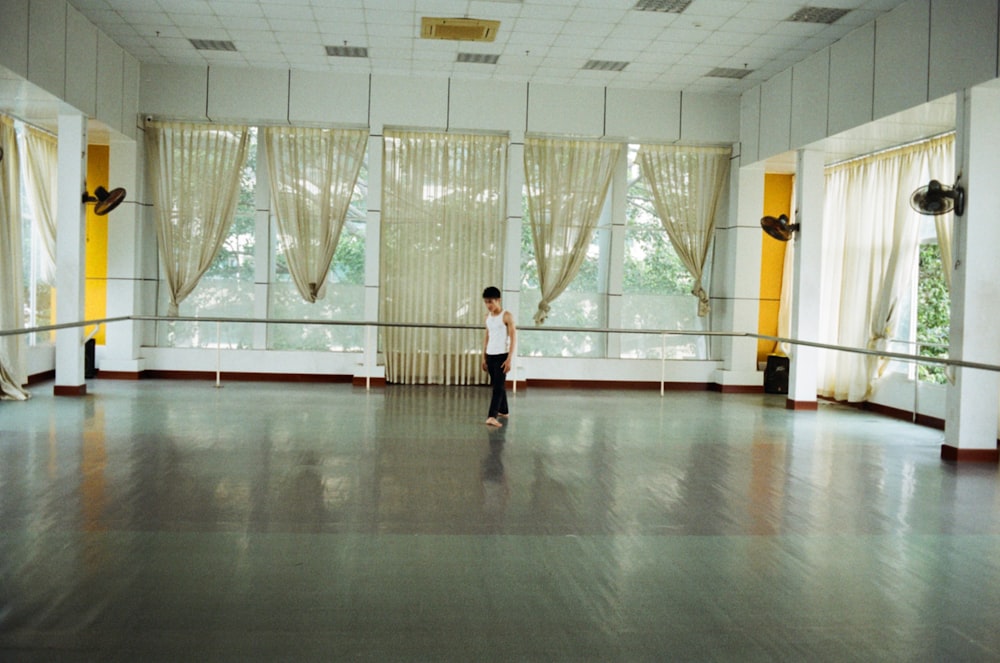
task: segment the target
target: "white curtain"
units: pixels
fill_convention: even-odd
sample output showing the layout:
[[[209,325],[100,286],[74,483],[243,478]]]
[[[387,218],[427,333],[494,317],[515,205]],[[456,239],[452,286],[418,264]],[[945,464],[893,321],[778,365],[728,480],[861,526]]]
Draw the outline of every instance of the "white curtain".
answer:
[[[948,181],[953,168],[953,138],[947,137],[908,146],[847,163],[827,170],[823,238],[824,254],[820,325],[821,341],[846,346],[880,349],[892,338],[898,325],[901,298],[908,295],[914,274],[920,235],[920,216],[910,208],[909,199],[913,191],[933,178]],[[827,397],[854,402],[866,400],[874,380],[885,366],[878,358],[852,353],[823,351],[820,360],[818,393]]]
[[[312,303],[324,297],[326,279],[365,154],[368,136],[368,130],[355,130],[285,127],[263,128],[272,201],[278,225],[278,239],[284,247],[290,273],[299,292],[305,301]]]
[[[706,316],[709,312],[709,297],[703,287],[703,269],[714,232],[714,223],[719,200],[727,180],[731,153],[731,148],[641,145],[637,155],[643,175],[650,187],[656,210],[676,252],[695,280],[692,293],[699,298],[698,316]]]
[[[13,121],[8,117],[0,115],[0,145],[5,153],[0,164],[0,330],[10,330],[24,328],[23,296],[23,271],[21,226],[19,153]],[[28,399],[28,393],[20,386],[27,381],[23,355],[24,335],[0,336],[0,399],[23,400]]]
[[[220,249],[232,223],[240,190],[240,174],[247,157],[248,129],[244,126],[210,125],[150,121],[146,123],[146,145],[152,185],[160,255],[169,292],[170,302],[168,315],[176,316],[181,302],[192,292]]]
[[[538,138],[526,138],[524,152],[524,163],[528,208],[537,264],[541,299],[534,317],[535,325],[543,324],[553,302],[575,278],[584,259],[605,200],[615,165],[625,151],[624,144],[579,140]]]
[[[384,138],[380,285],[381,294],[380,317],[383,322],[475,325],[481,327],[485,314],[481,293],[486,286],[501,285],[505,229],[508,137],[504,136],[405,132],[386,130]],[[382,331],[387,381],[406,384],[482,384],[489,378],[480,370],[483,330],[388,327]]]
[[[36,252],[40,259],[38,273],[40,281],[55,286],[56,217],[58,168],[58,143],[56,137],[43,131],[25,126],[24,137],[25,187],[33,214],[33,232],[42,251]]]

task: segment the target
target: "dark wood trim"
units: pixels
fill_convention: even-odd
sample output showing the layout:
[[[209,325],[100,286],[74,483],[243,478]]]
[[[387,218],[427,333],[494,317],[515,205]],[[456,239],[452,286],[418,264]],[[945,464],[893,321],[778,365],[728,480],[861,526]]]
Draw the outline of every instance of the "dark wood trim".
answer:
[[[942,444],[941,449],[941,459],[945,461],[958,462],[977,462],[1000,463],[1000,448],[994,449],[967,449],[957,448],[946,444]]]
[[[144,378],[147,376],[141,371],[116,371],[98,370],[96,377],[101,379],[122,380],[139,380]]]
[[[56,396],[68,396],[77,397],[86,395],[87,391],[87,387],[86,384],[73,386],[67,385],[55,385],[53,393]]]
[[[786,403],[785,405],[786,409],[796,411],[814,411],[818,410],[818,401],[796,401],[790,398],[786,398]]]
[[[325,374],[262,373],[243,372],[221,372],[220,379],[226,381],[290,382],[315,383],[351,383],[354,377],[349,375]],[[141,373],[142,378],[196,380],[215,380],[216,372],[210,371],[146,370]]]
[[[945,430],[945,420],[940,418],[921,414],[918,413],[914,421],[916,424],[936,429],[941,431]]]
[[[528,387],[574,389],[615,390],[659,390],[660,382],[613,381],[607,380],[538,379],[532,379],[523,383],[519,381],[518,385],[524,384]],[[712,389],[713,383],[675,382],[668,382],[664,384],[664,390],[675,391],[707,391]]]
[[[374,387],[382,388],[386,386],[386,379],[383,377],[372,377],[367,379],[363,376],[354,376],[352,379],[352,385],[355,387],[366,387],[366,379],[369,386]]]
[[[29,386],[55,379],[55,369],[28,376],[26,384]]]
[[[764,389],[762,385],[724,385],[716,383],[709,386],[709,390],[725,394],[760,394],[764,393]]]
[[[880,415],[904,421],[909,421],[913,423],[943,431],[945,428],[945,421],[940,418],[918,413],[915,418],[912,411],[908,410],[865,401],[863,402],[856,402],[838,401],[830,398],[820,397],[823,400],[834,402],[863,410],[870,411]]]

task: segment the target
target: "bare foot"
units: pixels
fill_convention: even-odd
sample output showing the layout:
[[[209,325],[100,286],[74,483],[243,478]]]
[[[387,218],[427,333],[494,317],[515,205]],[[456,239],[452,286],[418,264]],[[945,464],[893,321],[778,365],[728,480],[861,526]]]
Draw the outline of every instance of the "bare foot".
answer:
[[[485,421],[486,425],[496,427],[501,427],[502,425],[497,419],[493,417],[490,417]]]
[[[498,413],[498,415],[497,416],[501,418],[507,418],[509,417],[509,413]]]

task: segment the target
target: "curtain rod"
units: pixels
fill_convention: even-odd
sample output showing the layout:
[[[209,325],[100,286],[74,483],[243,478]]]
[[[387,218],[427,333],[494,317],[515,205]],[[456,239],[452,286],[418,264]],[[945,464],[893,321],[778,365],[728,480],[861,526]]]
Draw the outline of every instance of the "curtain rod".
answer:
[[[876,156],[881,154],[903,149],[929,142],[951,135],[955,135],[955,130],[948,130],[931,136],[914,140],[909,142],[885,148],[881,148],[868,153],[848,158],[828,164],[824,168],[829,169]]]
[[[54,138],[58,138],[57,134],[48,129],[47,129],[8,112],[4,112],[0,114],[9,118],[15,122],[19,122],[32,129],[48,135]]]

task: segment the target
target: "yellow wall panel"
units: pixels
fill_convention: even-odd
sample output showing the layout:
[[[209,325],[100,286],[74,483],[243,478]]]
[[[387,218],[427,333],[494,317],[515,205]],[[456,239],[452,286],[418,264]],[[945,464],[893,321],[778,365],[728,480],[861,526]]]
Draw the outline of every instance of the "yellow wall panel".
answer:
[[[787,245],[763,233],[760,287],[759,325],[758,334],[777,335],[779,309],[785,252]],[[779,216],[783,213],[792,219],[791,203],[794,179],[793,175],[779,174],[766,174],[765,180],[763,216]],[[757,358],[758,362],[766,361],[767,355],[777,351],[775,342],[760,340],[758,344]]]
[[[86,211],[85,294],[85,319],[97,319],[106,317],[107,305],[107,264],[108,260],[107,217],[94,215],[94,205],[87,204]],[[87,152],[87,189],[91,196],[98,186],[109,188],[108,180],[109,170],[109,147],[99,145],[89,145]],[[95,337],[97,343],[103,345],[105,341],[105,330],[103,326]],[[88,336],[94,329],[90,327],[84,331]]]

